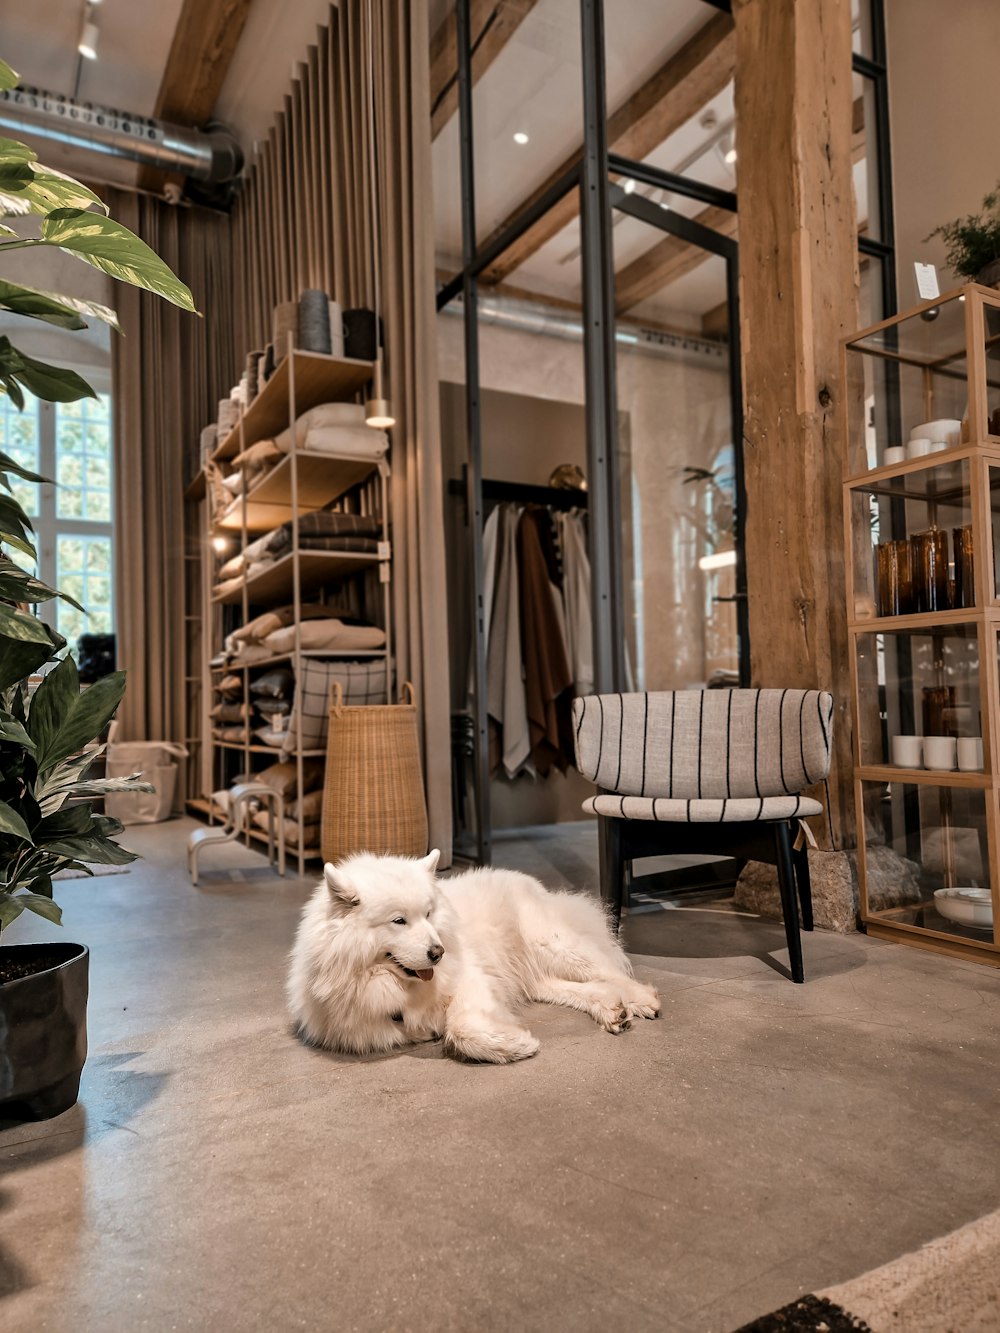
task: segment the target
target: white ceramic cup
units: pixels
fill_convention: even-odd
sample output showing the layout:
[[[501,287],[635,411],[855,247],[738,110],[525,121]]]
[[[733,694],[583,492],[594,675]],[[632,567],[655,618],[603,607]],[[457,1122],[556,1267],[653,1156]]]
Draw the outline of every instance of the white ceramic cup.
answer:
[[[933,451],[933,442],[928,437],[916,437],[909,440],[907,447],[907,457],[914,458],[925,456],[929,454]]]
[[[884,449],[883,465],[896,465],[905,462],[907,455],[905,446],[891,446]]]
[[[955,770],[957,759],[957,746],[955,737],[941,736],[926,736],[923,742],[923,751],[924,767],[928,769],[946,771]]]
[[[891,759],[894,766],[913,769],[922,767],[922,738],[915,735],[899,735],[891,737]]]
[[[957,742],[957,758],[959,770],[967,772],[981,771],[983,767],[983,743],[981,737],[960,737]]]

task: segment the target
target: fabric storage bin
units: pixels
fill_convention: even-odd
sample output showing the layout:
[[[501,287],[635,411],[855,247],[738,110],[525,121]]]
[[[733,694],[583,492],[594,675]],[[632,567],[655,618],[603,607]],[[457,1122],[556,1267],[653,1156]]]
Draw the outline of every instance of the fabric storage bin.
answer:
[[[178,770],[174,758],[188,756],[187,750],[178,743],[160,742],[113,742],[108,745],[106,755],[106,771],[109,778],[130,776],[137,772],[156,789],[152,792],[130,792],[105,797],[105,813],[127,825],[161,822],[171,818]]]

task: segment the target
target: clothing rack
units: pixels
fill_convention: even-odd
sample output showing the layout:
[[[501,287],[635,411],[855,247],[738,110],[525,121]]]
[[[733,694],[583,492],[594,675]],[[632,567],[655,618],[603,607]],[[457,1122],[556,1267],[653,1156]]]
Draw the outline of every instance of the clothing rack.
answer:
[[[482,499],[498,503],[506,501],[524,504],[535,504],[563,510],[588,508],[588,493],[574,488],[558,488],[484,478],[482,482]],[[467,493],[467,482],[463,465],[463,478],[450,480],[448,489],[450,494],[465,497]]]

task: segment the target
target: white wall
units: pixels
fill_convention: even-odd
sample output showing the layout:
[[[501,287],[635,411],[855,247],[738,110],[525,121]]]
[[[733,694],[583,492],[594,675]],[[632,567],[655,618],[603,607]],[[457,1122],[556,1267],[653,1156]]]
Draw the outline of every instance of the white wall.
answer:
[[[958,282],[945,266],[943,242],[937,238],[926,243],[924,239],[936,225],[979,210],[982,198],[1000,181],[1000,105],[997,98],[997,62],[1000,55],[1000,2],[989,0],[886,0],[887,58],[889,77],[899,300],[901,310],[917,303],[912,266],[915,260],[937,263],[943,291]]]

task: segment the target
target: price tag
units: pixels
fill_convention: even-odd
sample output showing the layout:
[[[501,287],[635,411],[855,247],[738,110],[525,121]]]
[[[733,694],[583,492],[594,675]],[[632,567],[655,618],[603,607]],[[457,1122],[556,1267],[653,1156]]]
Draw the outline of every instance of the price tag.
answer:
[[[935,265],[916,262],[914,266],[917,289],[921,299],[928,300],[936,299],[940,294],[938,279]]]
[[[379,541],[378,546],[378,559],[381,561],[387,561],[391,559],[391,543],[386,541]]]

